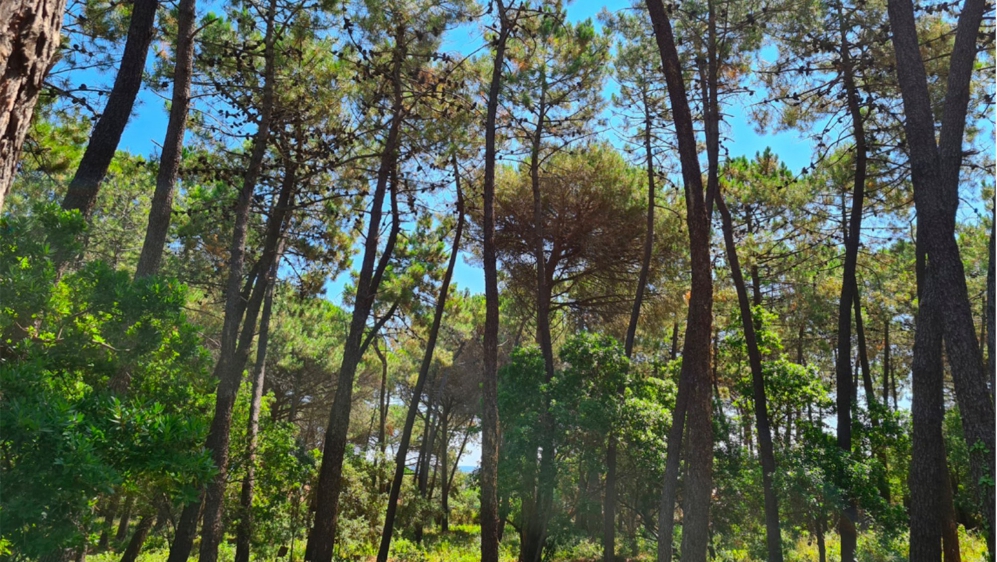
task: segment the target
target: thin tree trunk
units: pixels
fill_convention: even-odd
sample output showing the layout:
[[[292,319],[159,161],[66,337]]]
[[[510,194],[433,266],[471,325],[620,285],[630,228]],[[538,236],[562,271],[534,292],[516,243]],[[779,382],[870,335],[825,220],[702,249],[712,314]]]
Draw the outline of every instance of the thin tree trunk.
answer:
[[[843,81],[844,90],[855,146],[855,162],[851,211],[847,218],[844,239],[845,253],[838,313],[838,326],[836,372],[837,396],[837,443],[840,449],[848,455],[852,450],[852,410],[854,406],[855,383],[852,379],[851,348],[852,343],[851,328],[852,321],[851,312],[857,290],[856,272],[867,171],[867,149],[862,111],[855,82],[844,14],[839,6],[838,21],[841,43],[840,47],[841,67],[840,76]],[[842,562],[854,562],[856,554],[857,534],[856,528],[857,507],[850,491],[846,490],[845,508],[840,512],[838,528],[840,537]]]
[[[941,472],[943,480],[940,487],[942,514],[942,532],[943,562],[961,562],[960,547],[958,533],[958,526],[954,506],[952,485],[944,452],[939,456],[942,461]]]
[[[387,390],[387,381],[388,369],[387,358],[380,350],[375,340],[373,348],[381,363],[382,371],[378,404],[379,408],[378,416],[379,416],[377,442],[381,457],[385,457],[387,444],[386,439],[386,428],[389,400],[389,396]]]
[[[196,14],[195,8],[196,0],[181,0],[178,4],[176,49],[170,114],[156,178],[156,185],[151,204],[145,236],[136,271],[135,277],[140,278],[158,273],[169,229],[172,213],[172,204],[180,166],[187,119],[191,95],[191,79],[193,67]]]
[[[136,562],[142,548],[155,520],[155,516],[151,515],[144,515],[140,520],[130,540],[128,545],[121,558],[121,562]]]
[[[441,532],[445,534],[449,532],[449,506],[448,497],[449,493],[448,476],[448,465],[449,461],[448,454],[449,443],[448,424],[448,413],[441,416],[442,427],[441,432],[443,437],[439,465],[442,472],[441,477],[441,511],[442,515],[441,522]]]
[[[654,214],[656,187],[651,135],[651,118],[650,108],[645,94],[644,103],[645,116],[644,145],[648,187],[644,245],[641,266],[625,340],[625,354],[629,360],[632,356],[642,303],[648,280],[654,240]],[[606,460],[607,464],[605,496],[603,510],[603,562],[613,562],[615,558],[615,523],[617,496],[617,456],[618,438],[615,433],[611,433],[608,439]],[[617,394],[622,398],[624,389],[618,387]]]
[[[64,210],[79,210],[84,217],[89,218],[96,203],[99,188],[106,175],[132,111],[134,103],[141,86],[149,45],[154,34],[154,22],[159,0],[134,0],[127,38],[117,75],[103,112],[96,122],[88,144],[62,204]]]
[[[257,344],[257,351],[252,382],[251,398],[247,432],[246,471],[242,484],[240,499],[240,517],[237,534],[235,562],[250,562],[250,543],[253,529],[252,504],[255,482],[255,473],[257,457],[257,444],[259,428],[259,420],[265,377],[266,358],[269,339],[269,330],[273,304],[273,295],[279,257],[272,265],[262,311]]]
[[[513,26],[509,19],[506,6],[502,0],[496,0],[496,8],[499,21],[499,31],[494,43],[495,52],[486,109],[485,136],[485,153],[483,185],[482,253],[485,293],[485,318],[483,339],[482,410],[482,444],[480,481],[481,489],[480,510],[481,532],[481,562],[498,562],[500,537],[497,483],[499,452],[499,416],[497,402],[497,364],[499,321],[499,299],[497,279],[497,256],[495,240],[495,213],[494,209],[496,144],[496,118],[505,59],[506,43]]]
[[[987,379],[980,356],[959,248],[955,238],[955,217],[959,203],[959,175],[963,154],[962,146],[972,78],[977,50],[977,37],[987,5],[984,0],[966,0],[959,17],[950,61],[944,107],[937,144],[935,123],[923,60],[919,49],[913,5],[909,0],[889,0],[888,10],[904,110],[904,122],[911,165],[911,174],[918,220],[918,239],[922,240],[927,259],[923,297],[928,300],[937,299],[938,314],[930,316],[931,321],[940,323],[963,423],[964,436],[970,451],[970,468],[979,503],[985,522],[988,550],[994,555],[994,486],[983,482],[992,482],[995,470],[994,402],[987,388]],[[918,433],[918,422],[934,423],[933,419],[914,416],[914,435]],[[917,329],[937,330],[918,321]]]
[[[855,323],[859,354],[859,362],[861,367],[864,392],[866,399],[866,403],[873,429],[877,431],[880,426],[880,417],[879,406],[873,382],[869,361],[861,307],[861,294],[856,281],[856,286],[854,294],[854,303]],[[886,503],[890,503],[891,499],[889,484],[886,474],[888,467],[888,459],[885,451],[881,446],[877,446],[874,451],[874,455],[883,467],[884,471],[878,485],[880,495]]]
[[[337,381],[336,392],[326,431],[316,496],[315,516],[306,547],[305,559],[314,562],[331,562],[333,553],[342,481],[342,473],[352,401],[353,384],[357,368],[362,358],[361,348],[367,321],[380,285],[384,270],[392,254],[400,225],[397,208],[397,180],[391,182],[392,226],[379,262],[377,256],[382,208],[390,177],[394,177],[398,156],[398,148],[403,112],[401,82],[402,63],[406,55],[404,46],[399,43],[405,29],[398,27],[392,62],[392,113],[379,166],[364,247],[364,254],[357,285],[355,302]]]
[[[258,128],[254,136],[252,150],[235,208],[235,222],[231,241],[220,356],[215,367],[215,375],[219,381],[216,393],[215,412],[206,442],[206,449],[211,452],[217,471],[215,478],[208,484],[203,499],[204,520],[199,562],[215,562],[221,533],[221,507],[227,474],[228,453],[232,410],[255,325],[255,317],[247,314],[240,339],[240,324],[245,308],[242,290],[249,218],[252,196],[262,167],[269,136],[274,103],[274,57],[276,0],[270,0],[266,25],[264,55],[265,62],[262,106]],[[195,508],[193,503],[186,506],[167,562],[184,562],[188,559],[196,531],[183,525],[196,525],[198,515],[191,513]],[[262,283],[253,287],[251,302],[262,299]]]
[[[994,353],[997,346],[997,326],[995,322],[997,299],[995,292],[995,282],[997,282],[997,275],[995,275],[995,232],[997,232],[997,207],[995,207],[995,214],[992,219],[989,247],[986,306],[987,339],[986,340],[987,370],[990,374],[990,388],[991,394],[997,393],[997,385],[994,378],[997,377],[997,367],[995,361]]]
[[[682,548],[683,558],[692,562],[705,561],[707,553],[709,511],[712,488],[713,439],[710,381],[710,340],[712,333],[712,285],[709,249],[709,225],[693,125],[680,64],[669,19],[661,0],[646,0],[661,57],[677,135],[687,208],[687,225],[689,230],[692,284],[678,393],[667,447],[666,468],[659,525],[658,562],[671,562],[673,514],[677,483],[680,446],[687,413],[689,426],[688,477],[685,492]]]
[[[720,211],[727,258],[738,297],[743,330],[751,368],[753,397],[762,473],[768,557],[769,562],[779,562],[783,561],[778,502],[773,486],[772,477],[776,469],[771,430],[770,432],[766,393],[761,355],[757,341],[751,305],[738,258],[730,212],[726,206],[722,193],[718,193],[716,199],[717,208]],[[787,423],[787,443],[789,439],[789,424]]]
[[[889,337],[890,325],[890,318],[887,317],[884,324],[883,379],[883,400],[884,406],[888,407],[890,398],[890,383],[891,373],[890,356],[891,350]],[[896,409],[896,404],[893,408]]]
[[[130,524],[131,514],[135,501],[135,497],[132,493],[126,496],[126,497],[122,510],[116,534],[115,535],[115,542],[120,543],[124,541],[127,536]]]
[[[116,492],[109,498],[104,510],[104,519],[102,523],[102,528],[97,549],[99,553],[105,551],[109,548],[110,538],[110,532],[113,526],[113,522],[117,514],[120,504],[120,493]]]
[[[459,472],[459,464],[460,460],[463,455],[470,433],[470,425],[465,431],[462,439],[460,448],[458,449],[458,453],[454,460],[453,468],[450,470],[450,474],[447,486],[448,490],[452,488],[454,479],[457,472]]]
[[[7,0],[0,3],[0,22],[5,22],[0,28],[0,211],[3,206],[14,179],[20,159],[22,146],[31,122],[32,115],[46,76],[54,62],[61,43],[61,30],[65,8],[65,0]]]
[[[533,206],[533,239],[532,250],[536,268],[535,278],[537,331],[536,338],[544,360],[545,380],[549,385],[555,374],[554,357],[550,321],[551,282],[548,274],[544,248],[544,225],[543,204],[540,182],[540,154],[547,108],[547,83],[544,78],[539,85],[537,120],[532,134],[529,165]],[[540,433],[539,470],[535,497],[533,501],[534,508],[525,519],[521,530],[520,562],[539,562],[543,551],[555,483],[555,468],[553,459],[555,446],[551,437],[553,422],[550,416],[548,399],[544,398],[542,404],[538,422],[543,429]]]

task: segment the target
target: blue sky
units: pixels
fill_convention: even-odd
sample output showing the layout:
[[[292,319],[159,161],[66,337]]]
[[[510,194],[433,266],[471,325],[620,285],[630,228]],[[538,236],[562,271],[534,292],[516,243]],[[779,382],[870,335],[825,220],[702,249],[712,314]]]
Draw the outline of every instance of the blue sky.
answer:
[[[751,156],[769,146],[794,172],[798,172],[805,166],[809,165],[812,154],[812,144],[795,132],[761,135],[756,132],[747,112],[743,107],[734,106],[728,109],[730,116],[727,120],[729,141],[725,145],[732,157],[742,155]],[[167,125],[166,98],[145,87],[141,92],[132,118],[123,135],[119,148],[134,153],[148,155],[157,154]],[[465,55],[479,50],[483,42],[478,24],[469,24],[454,30],[445,38],[444,49]],[[574,22],[592,19],[598,26],[597,15],[604,9],[615,11],[625,9],[630,5],[629,1],[613,0],[605,3],[591,2],[576,2],[568,4],[567,11],[569,20]],[[465,258],[458,261],[454,276],[457,286],[476,292],[483,292],[483,273],[479,267],[468,264]],[[349,274],[343,274],[327,284],[327,294],[335,302],[339,302],[343,287],[349,279]],[[618,88],[610,78],[606,84],[606,98]],[[80,82],[96,81],[91,73],[81,73]]]

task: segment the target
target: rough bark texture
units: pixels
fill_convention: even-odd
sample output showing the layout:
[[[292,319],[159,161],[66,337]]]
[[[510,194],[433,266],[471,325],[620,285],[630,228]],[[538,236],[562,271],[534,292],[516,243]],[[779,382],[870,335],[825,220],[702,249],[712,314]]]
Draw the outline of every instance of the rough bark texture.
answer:
[[[904,109],[904,119],[918,222],[918,238],[926,255],[922,300],[937,301],[938,313],[918,318],[916,331],[926,330],[933,333],[941,329],[962,418],[964,435],[971,452],[970,461],[971,473],[984,518],[989,551],[994,553],[994,441],[994,403],[987,386],[987,379],[975,332],[963,266],[955,236],[955,220],[959,202],[959,176],[963,152],[962,147],[969,97],[969,88],[976,56],[978,32],[987,6],[985,0],[966,0],[959,17],[949,70],[941,127],[936,145],[936,131],[924,64],[919,49],[913,5],[910,0],[889,0],[888,10]],[[921,461],[914,450],[911,477],[912,499],[912,537],[915,522],[913,487],[924,491],[930,483],[913,482],[922,478],[921,470],[915,475],[914,466]],[[918,425],[935,424],[930,411],[913,414],[915,437],[919,430]],[[913,538],[910,559],[915,560]],[[922,495],[920,501],[935,501]],[[940,328],[924,321],[941,324]],[[915,364],[918,358],[915,342]]]
[[[497,367],[499,316],[499,299],[497,279],[497,255],[495,243],[495,213],[494,209],[496,144],[496,117],[505,58],[506,44],[512,27],[503,1],[497,0],[496,5],[500,27],[496,41],[492,72],[486,109],[485,138],[485,154],[483,188],[483,222],[482,227],[483,245],[482,256],[484,275],[486,309],[483,339],[482,408],[482,444],[480,480],[481,488],[480,508],[481,534],[481,562],[498,562],[500,533],[497,485],[499,446],[499,416],[497,402]]]
[[[62,208],[66,210],[78,209],[85,218],[90,216],[96,202],[99,188],[106,175],[132,111],[136,97],[141,86],[149,45],[154,34],[154,22],[159,0],[135,0],[133,7],[125,46],[117,75],[103,112],[97,121],[83,156],[62,203]]]
[[[743,330],[752,374],[752,388],[759,447],[759,454],[763,475],[763,487],[768,557],[769,562],[779,562],[783,560],[778,506],[778,502],[773,486],[772,477],[776,469],[771,431],[769,421],[761,354],[758,346],[750,301],[740,264],[733,234],[733,226],[730,213],[726,206],[722,193],[718,193],[716,199],[717,207],[721,214],[723,232],[727,258],[738,297]]]
[[[446,271],[441,286],[423,358],[417,378],[396,455],[395,472],[391,485],[382,534],[377,557],[378,562],[387,562],[388,558],[400,490],[404,477],[408,449],[419,405],[432,362],[439,331],[444,313],[450,284],[458,255],[464,223],[464,203],[460,185],[460,177],[455,163],[455,177],[457,193],[457,208],[458,220],[455,232],[453,246]],[[444,507],[446,503],[446,486],[444,486]]]
[[[61,41],[60,35],[66,0],[6,0],[0,3],[0,211],[2,209],[16,172],[22,148],[45,77],[52,66]]]
[[[220,354],[213,373],[219,382],[216,392],[215,410],[206,443],[218,472],[204,493],[202,537],[198,558],[203,562],[214,562],[217,558],[217,550],[221,535],[221,516],[224,487],[226,483],[232,410],[255,329],[255,324],[265,287],[265,282],[257,282],[253,287],[249,302],[255,309],[246,314],[246,320],[242,323],[243,313],[248,308],[243,295],[244,270],[249,217],[252,198],[262,165],[269,138],[274,101],[274,45],[276,37],[274,20],[275,0],[271,0],[265,35],[264,57],[265,61],[262,106],[257,131],[254,136],[252,149],[234,211],[235,221],[229,252],[229,260]],[[185,562],[189,556],[194,531],[178,525],[177,532],[178,537],[171,549],[169,562]],[[260,259],[262,278],[269,270],[265,250]],[[186,523],[196,525],[195,517],[185,519]],[[272,251],[277,247],[274,239]],[[184,511],[193,507],[190,503]]]
[[[138,278],[156,274],[159,269],[172,215],[172,204],[181,161],[182,150],[190,101],[193,64],[196,0],[180,0],[178,7],[175,65],[170,113],[156,180],[156,186],[151,203],[146,233],[135,275]]]
[[[392,253],[399,226],[395,181],[391,186],[392,228],[375,272],[380,226],[389,177],[393,174],[397,160],[398,146],[403,111],[400,73],[405,54],[403,46],[396,43],[391,78],[393,86],[392,114],[383,147],[370,213],[361,268],[357,283],[355,302],[338,377],[336,391],[323,445],[323,456],[316,493],[315,519],[308,538],[305,559],[314,562],[332,562],[340,494],[342,487],[342,465],[344,460],[352,401],[352,390],[356,371],[362,357],[362,340],[384,270]]]
[[[687,455],[688,475],[685,487],[682,551],[683,559],[694,562],[706,561],[709,533],[709,511],[712,488],[713,439],[711,393],[710,346],[712,334],[712,285],[709,249],[709,225],[693,125],[678,55],[669,19],[661,0],[646,0],[661,57],[677,136],[687,209],[687,225],[689,230],[692,283],[678,394],[668,445],[662,507],[659,523],[659,561],[670,562],[672,551],[671,523],[678,472],[678,442],[682,439],[684,418],[688,417],[688,448]]]

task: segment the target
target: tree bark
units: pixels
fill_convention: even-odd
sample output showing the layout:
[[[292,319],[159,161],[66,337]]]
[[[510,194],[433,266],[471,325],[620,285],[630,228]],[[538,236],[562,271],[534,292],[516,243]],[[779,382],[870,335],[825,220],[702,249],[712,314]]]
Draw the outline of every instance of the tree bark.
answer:
[[[121,558],[121,562],[136,562],[142,548],[155,520],[155,516],[147,514],[142,517],[131,537],[128,545]]]
[[[654,212],[656,189],[653,155],[651,140],[651,110],[645,95],[644,106],[645,127],[643,137],[646,162],[646,172],[648,185],[645,233],[642,260],[626,335],[624,350],[629,360],[632,356],[642,303],[648,280],[654,240]],[[618,436],[614,433],[609,434],[606,458],[607,465],[603,514],[603,562],[613,562],[615,558],[615,527],[617,495],[617,458]],[[624,389],[618,388],[617,393],[622,400]]]
[[[274,46],[276,39],[275,22],[276,0],[270,0],[264,42],[264,77],[261,113],[250,156],[234,211],[235,220],[229,252],[229,261],[220,355],[214,373],[219,382],[217,387],[215,410],[206,443],[206,449],[211,452],[217,471],[213,480],[209,482],[203,495],[203,524],[199,558],[201,562],[215,562],[221,534],[221,510],[227,474],[228,454],[232,411],[255,327],[256,317],[266,284],[258,281],[253,287],[249,302],[255,310],[247,310],[242,291],[251,200],[261,171],[270,133],[274,102]],[[188,559],[195,531],[183,528],[183,524],[196,525],[197,518],[185,513],[177,530],[177,538],[171,548],[168,562],[184,562]],[[267,252],[266,248],[260,259],[261,265],[260,276],[266,277],[270,263],[263,263]],[[272,237],[272,225],[268,224],[268,243]],[[185,512],[193,509],[193,503],[185,507]],[[243,311],[247,312],[244,322]]]
[[[134,103],[141,86],[149,45],[154,34],[154,22],[159,0],[134,0],[127,38],[117,75],[103,112],[98,119],[77,170],[69,186],[61,207],[66,210],[78,210],[85,218],[89,218],[95,206],[100,185],[106,175],[132,111]]]
[[[65,0],[11,0],[0,3],[0,50],[0,207],[1,211],[16,174],[22,148],[44,80],[53,64],[60,45]]]
[[[136,271],[135,278],[158,274],[171,220],[173,199],[181,161],[184,137],[191,96],[191,79],[193,67],[195,26],[196,21],[195,0],[180,0],[178,5],[176,51],[170,114],[156,178],[156,185],[151,204],[145,236]]]
[[[904,120],[918,222],[918,237],[926,255],[924,300],[937,300],[938,313],[924,319],[941,324],[940,328],[927,325],[919,316],[916,330],[942,331],[963,423],[964,436],[970,451],[970,466],[985,524],[988,548],[992,557],[994,552],[994,487],[991,483],[994,476],[994,403],[989,391],[973,323],[964,270],[955,236],[955,217],[959,204],[958,187],[970,86],[977,49],[977,37],[986,7],[985,0],[966,0],[959,18],[950,62],[944,107],[937,145],[935,124],[924,65],[919,48],[913,6],[909,0],[889,0],[888,10],[904,110]],[[935,424],[934,418],[914,414],[914,435],[918,434],[918,424]],[[913,493],[915,476],[912,470],[912,538],[914,534]],[[928,484],[920,481],[916,487],[923,490]],[[931,476],[926,472],[917,479]]]
[[[273,303],[273,295],[279,257],[271,267],[264,300],[257,343],[257,350],[252,383],[250,408],[248,420],[247,435],[246,472],[242,484],[240,496],[240,518],[237,530],[235,562],[250,562],[250,545],[253,528],[252,503],[255,484],[255,473],[257,457],[257,444],[259,428],[259,418],[262,400],[266,369],[266,358],[269,339],[269,332]]]
[[[398,42],[405,30],[398,28],[392,64],[392,113],[379,165],[364,248],[364,253],[356,290],[355,302],[337,381],[336,392],[327,427],[316,495],[315,517],[306,548],[305,560],[313,562],[331,562],[333,553],[340,495],[342,488],[342,465],[344,460],[352,401],[352,389],[357,368],[362,358],[361,347],[366,326],[384,271],[392,254],[400,225],[397,210],[397,181],[391,181],[392,226],[379,262],[377,258],[379,233],[389,176],[394,176],[398,155],[398,146],[403,112],[401,82],[402,63],[406,55],[404,46]]]
[[[997,299],[995,292],[995,282],[997,282],[997,275],[995,275],[995,232],[997,232],[997,213],[991,219],[992,221],[989,248],[986,308],[986,320],[987,328],[986,351],[987,358],[986,367],[990,375],[990,390],[992,395],[997,392],[997,385],[994,378],[997,377],[997,367],[995,363],[994,351],[997,346],[997,326],[995,322]],[[995,214],[997,211],[997,207],[995,207]]]
[[[743,330],[752,374],[752,388],[760,457],[762,472],[768,558],[769,562],[779,562],[783,561],[778,502],[773,486],[772,477],[776,469],[772,439],[767,408],[767,401],[761,355],[757,341],[751,305],[736,249],[731,216],[723,198],[723,194],[718,192],[716,199],[717,208],[720,211],[727,258],[738,297]],[[789,432],[787,423],[787,442]]]
[[[115,537],[115,542],[120,543],[124,541],[127,536],[130,524],[131,514],[135,500],[133,493],[126,496]]]
[[[113,526],[113,522],[117,514],[120,504],[120,493],[115,492],[108,500],[103,513],[103,518],[102,527],[97,549],[99,553],[105,551],[109,548],[110,538],[110,532]]]
[[[710,368],[710,342],[712,334],[712,286],[709,244],[709,225],[693,125],[680,64],[669,19],[661,0],[646,0],[662,62],[676,130],[686,201],[691,263],[692,283],[678,394],[667,449],[666,469],[659,526],[658,558],[660,562],[671,562],[673,511],[677,481],[680,444],[687,415],[689,428],[688,475],[685,492],[682,543],[683,559],[693,562],[705,561],[707,556],[710,497],[712,492],[713,439]]]
[[[497,402],[497,367],[499,316],[499,299],[497,279],[497,255],[495,241],[495,213],[494,209],[496,144],[496,118],[505,59],[506,45],[512,26],[506,6],[502,0],[496,0],[496,6],[499,22],[499,31],[494,43],[495,52],[486,109],[485,138],[485,155],[483,185],[483,220],[482,229],[483,245],[482,256],[484,275],[486,309],[483,338],[482,406],[482,446],[480,479],[481,562],[498,562],[500,537],[497,486],[499,451],[499,416]]]
[[[855,83],[845,18],[839,6],[839,17],[841,72],[848,113],[851,119],[852,130],[855,146],[855,163],[852,194],[852,203],[844,237],[845,255],[838,311],[838,325],[836,371],[837,444],[844,453],[850,454],[852,450],[852,410],[854,406],[853,395],[857,392],[853,378],[851,359],[852,340],[851,329],[852,322],[851,311],[856,299],[857,289],[856,272],[858,252],[860,245],[862,215],[867,171],[867,147],[858,91]],[[857,533],[856,529],[857,507],[843,475],[840,475],[846,496],[844,508],[840,514],[838,528],[840,537],[842,562],[854,562],[856,554]]]

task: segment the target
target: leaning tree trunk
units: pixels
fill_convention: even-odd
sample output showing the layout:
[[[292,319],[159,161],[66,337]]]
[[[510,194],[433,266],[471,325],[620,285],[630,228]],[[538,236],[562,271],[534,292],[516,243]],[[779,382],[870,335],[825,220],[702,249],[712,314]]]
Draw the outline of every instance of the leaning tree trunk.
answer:
[[[136,562],[142,548],[155,520],[155,515],[147,514],[142,517],[139,522],[134,531],[126,549],[122,555],[121,562]]]
[[[494,42],[495,51],[486,109],[485,138],[485,157],[483,178],[482,225],[483,248],[482,252],[485,292],[485,318],[483,338],[482,407],[482,444],[480,480],[481,562],[498,562],[500,537],[497,483],[499,455],[499,415],[497,403],[497,367],[499,320],[499,299],[497,277],[497,256],[495,238],[495,213],[494,209],[496,144],[496,119],[505,58],[506,45],[512,26],[508,18],[507,8],[502,0],[497,0],[496,7],[500,25],[498,35]]]
[[[124,541],[127,535],[130,524],[131,514],[135,500],[134,494],[126,496],[115,537],[115,542],[120,543]]]
[[[176,48],[172,98],[168,123],[156,179],[156,185],[151,204],[146,232],[136,271],[135,277],[140,278],[158,273],[172,215],[172,204],[179,171],[187,119],[191,96],[191,78],[193,66],[196,0],[180,0],[178,7]]]
[[[323,455],[316,492],[315,516],[306,547],[305,559],[314,562],[332,562],[340,496],[342,488],[342,471],[346,448],[354,378],[361,359],[364,332],[385,269],[393,251],[399,227],[396,181],[391,182],[392,227],[379,262],[377,256],[380,225],[389,178],[396,166],[401,123],[404,118],[401,85],[402,64],[405,54],[398,36],[393,55],[391,81],[393,89],[392,112],[379,165],[364,248],[364,254],[356,288],[356,297],[337,381],[337,386],[324,440]],[[399,27],[399,35],[405,31]]]
[[[767,401],[761,355],[758,345],[750,301],[740,265],[733,233],[733,226],[730,213],[724,201],[722,193],[718,193],[715,200],[721,214],[726,253],[738,297],[743,330],[751,368],[753,397],[761,466],[763,474],[763,487],[767,545],[769,562],[779,562],[783,561],[778,502],[773,486],[772,478],[776,468],[772,439],[767,408]]]
[[[103,112],[98,119],[77,170],[69,186],[61,207],[66,210],[79,210],[84,217],[90,217],[96,203],[99,188],[106,175],[132,111],[136,97],[141,86],[149,45],[154,34],[154,22],[159,0],[135,0],[133,7],[125,46],[117,75]]]
[[[45,77],[53,64],[60,45],[65,0],[6,0],[0,3],[0,82],[0,211],[11,187],[17,168],[22,148]]]
[[[688,417],[688,475],[683,506],[685,517],[682,536],[682,551],[684,559],[694,562],[706,561],[709,532],[709,511],[712,488],[713,440],[711,392],[710,351],[712,332],[712,288],[708,212],[704,194],[693,124],[680,63],[669,19],[661,0],[646,0],[662,62],[676,130],[686,200],[692,280],[692,284],[677,399],[669,439],[659,529],[658,561],[670,562],[672,551],[672,515],[677,484],[679,443],[682,439],[684,420]]]
[[[964,436],[970,451],[970,468],[985,526],[989,552],[994,555],[995,510],[993,481],[995,470],[994,403],[987,386],[987,379],[974,328],[964,269],[955,235],[955,222],[959,201],[959,178],[963,152],[962,147],[972,79],[977,51],[977,37],[987,6],[986,0],[966,0],[958,20],[950,63],[940,132],[936,130],[924,64],[919,48],[913,4],[908,0],[889,0],[888,7],[897,71],[904,108],[904,120],[918,222],[918,240],[922,241],[926,257],[924,299],[937,299],[938,313],[928,319],[940,324],[963,424]],[[919,423],[934,423],[931,417],[920,419],[914,415],[914,432],[916,436]],[[916,329],[938,330],[919,321]]]
[[[259,429],[259,418],[262,400],[266,369],[266,359],[268,347],[270,322],[272,311],[275,282],[271,281],[267,285],[261,317],[257,345],[257,351],[252,382],[251,398],[247,432],[246,473],[243,479],[240,496],[240,517],[237,533],[235,562],[250,562],[250,544],[253,528],[252,503],[255,484],[255,474],[257,458],[257,444]],[[270,280],[276,280],[278,258],[271,267]]]
[[[227,361],[219,360],[218,378],[225,383],[220,382],[215,414],[209,434],[209,448],[213,453],[218,473],[206,488],[199,557],[199,562],[215,562],[222,537],[222,514],[225,488],[227,481],[229,446],[234,401],[242,380],[242,373],[247,363],[260,312],[267,293],[275,282],[284,230],[292,209],[294,193],[297,183],[297,162],[288,161],[277,199],[267,221],[262,251],[258,263],[258,276],[245,307],[245,313],[235,352]],[[235,318],[238,326],[239,317],[238,313]],[[212,435],[217,436],[215,441],[211,441]]]
[[[271,0],[264,42],[264,77],[262,107],[250,157],[235,207],[235,222],[231,241],[220,355],[214,372],[219,381],[216,393],[215,412],[206,442],[206,449],[210,451],[218,472],[199,501],[187,504],[184,508],[167,562],[187,562],[193,544],[198,516],[197,512],[203,508],[204,518],[200,556],[202,562],[213,562],[217,557],[217,541],[220,534],[222,492],[226,478],[232,409],[241,379],[245,360],[239,362],[240,348],[244,347],[248,355],[248,345],[242,346],[247,330],[243,324],[244,337],[240,337],[240,324],[246,307],[242,289],[249,218],[252,196],[261,171],[270,133],[275,93],[274,79],[275,11],[276,0]],[[262,297],[261,282],[253,286],[257,296]]]
[[[391,485],[382,534],[377,557],[378,562],[387,562],[400,490],[404,478],[405,462],[419,404],[432,362],[439,331],[444,313],[450,284],[455,266],[464,224],[464,202],[460,184],[460,175],[454,162],[457,197],[457,208],[458,220],[455,232],[453,246],[446,271],[440,289],[424,355],[416,381],[396,455],[395,473]]]

